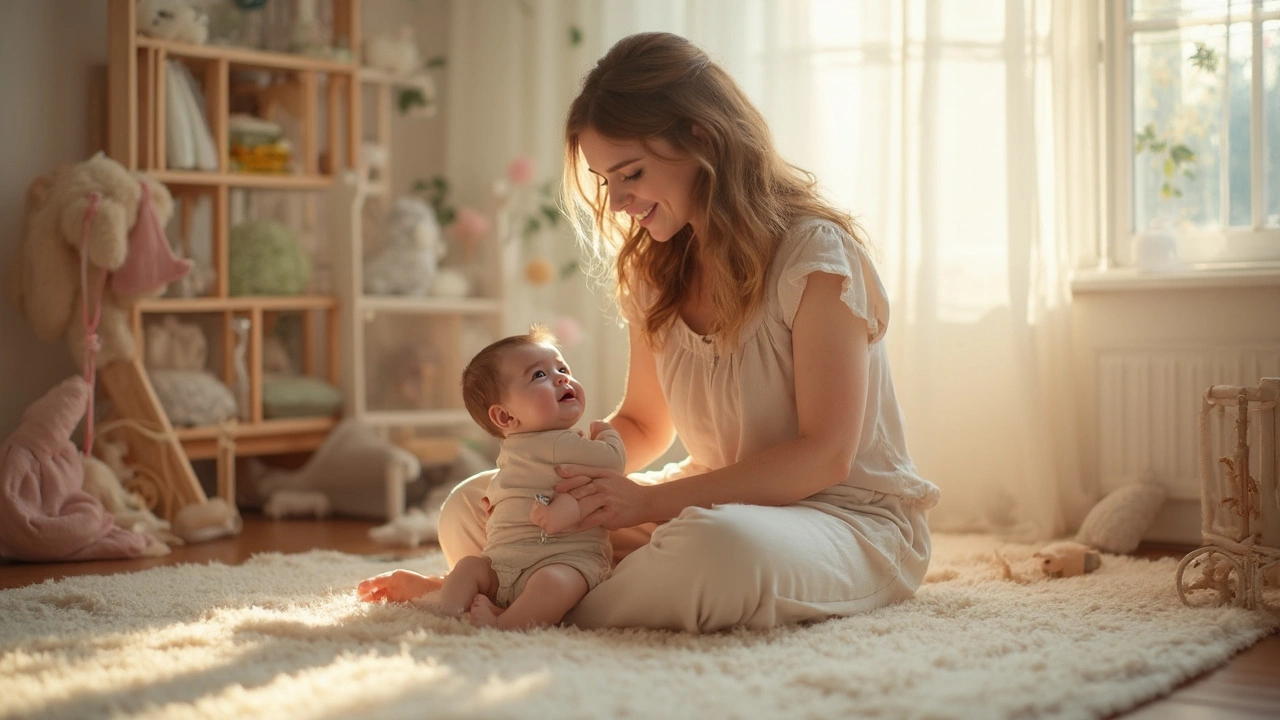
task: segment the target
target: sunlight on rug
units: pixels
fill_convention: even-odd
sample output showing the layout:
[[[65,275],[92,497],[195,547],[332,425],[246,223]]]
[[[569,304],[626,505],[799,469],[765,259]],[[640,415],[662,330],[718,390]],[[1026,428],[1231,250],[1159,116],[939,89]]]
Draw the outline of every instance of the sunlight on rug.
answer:
[[[0,593],[0,717],[269,718],[411,717],[566,718],[663,717],[1100,718],[1132,707],[1224,662],[1280,625],[1276,615],[1225,608],[1185,608],[1174,590],[1175,559],[1149,561],[1106,555],[1097,573],[1064,581],[1039,578],[1030,556],[1036,548],[969,536],[937,536],[931,573],[914,599],[870,614],[766,633],[738,632],[699,636],[665,632],[552,629],[523,634],[482,631],[405,606],[369,606],[355,601],[354,583],[399,563],[329,552],[258,556],[242,566],[176,566],[117,576],[83,576]],[[438,554],[410,561],[415,570],[441,571],[444,563]],[[995,550],[1031,582],[1006,580]]]

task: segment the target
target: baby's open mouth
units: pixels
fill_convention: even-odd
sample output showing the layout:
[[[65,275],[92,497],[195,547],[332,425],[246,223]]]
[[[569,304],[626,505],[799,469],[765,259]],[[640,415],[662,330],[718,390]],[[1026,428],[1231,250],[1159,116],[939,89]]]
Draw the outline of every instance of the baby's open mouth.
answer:
[[[575,392],[571,389],[566,389],[566,390],[559,400],[562,402],[568,400],[575,400],[576,396]]]

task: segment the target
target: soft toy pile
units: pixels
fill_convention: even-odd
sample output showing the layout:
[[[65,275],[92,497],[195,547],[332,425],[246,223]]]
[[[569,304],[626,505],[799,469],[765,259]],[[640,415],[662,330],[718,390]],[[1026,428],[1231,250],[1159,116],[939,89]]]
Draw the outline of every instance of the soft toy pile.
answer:
[[[69,437],[85,411],[91,387],[79,376],[63,381],[25,411],[20,427],[0,446],[0,557],[31,561],[82,560],[167,554],[169,546],[149,536],[118,527],[114,518],[99,501],[83,490],[84,459]]]

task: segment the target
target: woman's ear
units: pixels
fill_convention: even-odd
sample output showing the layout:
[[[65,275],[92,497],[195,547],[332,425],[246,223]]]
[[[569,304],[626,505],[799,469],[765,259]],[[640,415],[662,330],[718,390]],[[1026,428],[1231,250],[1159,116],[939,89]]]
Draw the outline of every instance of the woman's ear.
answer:
[[[704,142],[708,140],[709,136],[705,129],[700,124],[693,123],[690,127],[691,134],[699,141]]]
[[[489,419],[500,429],[507,433],[513,431],[519,427],[520,421],[513,415],[500,406],[495,404],[490,407],[488,413]]]

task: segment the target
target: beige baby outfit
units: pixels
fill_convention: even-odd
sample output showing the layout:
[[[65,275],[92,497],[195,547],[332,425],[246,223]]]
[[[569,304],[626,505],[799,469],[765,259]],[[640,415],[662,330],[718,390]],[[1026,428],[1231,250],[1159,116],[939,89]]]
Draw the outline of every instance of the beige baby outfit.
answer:
[[[844,277],[841,301],[867,323],[870,343],[867,401],[858,449],[844,481],[799,502],[779,507],[733,504],[709,508],[690,507],[666,523],[612,532],[615,557],[623,557],[610,577],[589,593],[565,619],[582,627],[647,627],[708,631],[737,626],[763,628],[864,612],[909,598],[923,580],[931,551],[925,512],[939,501],[938,487],[919,477],[907,451],[901,413],[896,399],[883,340],[890,317],[886,293],[864,248],[834,223],[813,219],[798,223],[781,242],[770,273],[765,305],[746,325],[736,346],[724,351],[676,318],[663,348],[654,354],[660,381],[676,429],[690,455],[686,460],[632,478],[654,484],[727,466],[798,436],[799,426],[795,397],[792,325],[809,276],[819,271]],[[440,544],[450,562],[477,551],[484,538],[484,516],[479,504],[488,474],[481,474],[459,486],[442,507]],[[628,322],[640,322],[652,292],[639,286],[620,309]]]
[[[503,441],[497,461],[498,470],[489,483],[486,493],[491,509],[486,528],[488,543],[483,553],[490,561],[500,583],[494,603],[506,608],[521,592],[534,571],[551,564],[564,564],[579,570],[591,589],[598,585],[612,568],[612,554],[607,531],[598,527],[574,533],[546,536],[530,519],[530,512],[539,494],[551,500],[555,495],[553,487],[563,479],[554,471],[557,464],[577,464],[621,470],[625,468],[625,448],[616,430],[602,430],[593,441],[570,429],[511,434]]]

